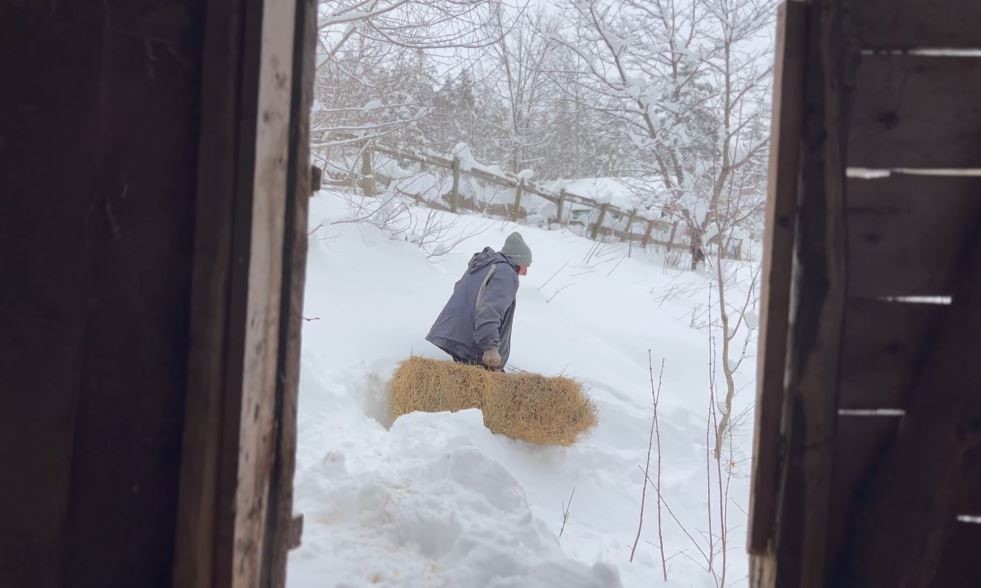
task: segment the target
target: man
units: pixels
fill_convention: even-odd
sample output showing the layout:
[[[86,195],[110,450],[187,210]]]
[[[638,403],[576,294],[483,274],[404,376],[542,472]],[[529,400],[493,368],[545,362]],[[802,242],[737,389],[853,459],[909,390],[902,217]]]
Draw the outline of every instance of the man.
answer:
[[[456,284],[452,295],[431,329],[426,339],[447,353],[457,362],[484,366],[493,370],[502,370],[509,357],[511,331],[515,308],[519,276],[526,275],[532,260],[532,253],[518,232],[509,235],[500,253],[488,247],[473,256],[464,275]]]

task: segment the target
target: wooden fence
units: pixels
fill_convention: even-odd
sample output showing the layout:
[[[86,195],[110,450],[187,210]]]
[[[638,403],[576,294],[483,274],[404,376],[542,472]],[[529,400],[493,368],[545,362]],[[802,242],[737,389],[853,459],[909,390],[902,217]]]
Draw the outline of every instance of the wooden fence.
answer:
[[[656,245],[668,251],[690,249],[690,243],[679,234],[679,221],[667,222],[658,218],[650,218],[646,212],[636,209],[626,210],[607,202],[602,202],[564,190],[552,191],[524,178],[509,174],[498,174],[465,166],[459,157],[448,158],[431,154],[424,154],[377,145],[361,149],[361,173],[359,179],[335,180],[328,183],[340,185],[358,185],[365,194],[374,195],[377,189],[376,177],[386,177],[377,171],[373,161],[373,153],[383,154],[400,161],[411,161],[424,165],[448,170],[453,176],[450,192],[441,195],[442,202],[424,199],[417,195],[407,194],[422,204],[456,213],[462,209],[477,211],[515,221],[527,217],[528,213],[522,206],[522,200],[526,194],[536,195],[555,205],[555,216],[547,219],[549,223],[569,224],[572,220],[573,205],[597,211],[594,222],[587,220],[583,225],[590,238],[612,237],[624,241],[639,241],[641,246]],[[490,184],[514,190],[514,203],[502,204],[482,203],[462,195],[460,189],[461,176],[469,176]],[[725,257],[741,259],[743,255],[741,238],[726,246]],[[660,233],[670,233],[665,241],[654,236],[655,228]],[[642,232],[633,232],[638,221],[644,223]]]

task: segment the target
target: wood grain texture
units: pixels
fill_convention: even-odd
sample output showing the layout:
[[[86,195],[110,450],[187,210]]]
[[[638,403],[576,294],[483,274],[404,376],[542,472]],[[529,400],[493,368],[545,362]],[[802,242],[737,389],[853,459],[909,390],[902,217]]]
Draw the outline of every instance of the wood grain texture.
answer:
[[[846,164],[847,123],[853,76],[850,46],[847,42],[847,0],[820,0],[811,4],[805,47],[809,66],[804,73],[804,112],[797,223],[792,284],[785,401],[781,421],[784,441],[775,548],[775,581],[777,586],[824,586],[828,584],[826,563],[831,514],[831,500],[841,348],[847,297]]]
[[[778,21],[771,140],[760,306],[762,310],[759,331],[753,473],[751,485],[748,547],[751,553],[762,554],[772,533],[776,515],[776,495],[778,491],[780,415],[783,406],[785,363],[789,313],[795,214],[800,156],[800,143],[803,120],[803,85],[805,6],[799,3],[785,3],[780,6]],[[672,229],[672,243],[678,223]]]
[[[840,409],[903,409],[920,363],[928,350],[934,334],[948,307],[943,305],[894,302],[872,299],[850,299],[848,304],[842,353],[841,384],[838,403]]]
[[[969,238],[960,243],[957,265],[972,270],[961,272],[954,290],[953,303],[946,311],[936,334],[930,342],[929,351],[912,380],[915,384],[908,398],[902,426],[882,458],[867,488],[868,498],[853,520],[849,532],[853,539],[851,548],[839,564],[840,585],[861,586],[926,586],[942,564],[946,546],[956,528],[956,516],[962,499],[961,489],[968,480],[968,458],[981,444],[981,362],[977,362],[978,333],[981,329],[981,272],[973,270],[981,265],[981,218],[974,218]]]
[[[981,4],[973,0],[864,0],[852,3],[854,33],[863,49],[891,50],[895,49],[942,48],[981,48]]]
[[[222,512],[226,520],[234,502],[229,491],[219,500],[222,436],[225,425],[224,408],[229,393],[226,344],[228,335],[235,203],[239,195],[236,188],[247,174],[240,171],[239,126],[242,98],[239,93],[243,60],[241,38],[245,25],[245,5],[234,0],[209,2],[205,18],[201,99],[201,131],[197,155],[199,162],[190,327],[191,342],[180,478],[180,494],[175,545],[176,549],[172,585],[176,588],[201,588],[226,585],[219,583],[215,563],[219,553],[227,553],[231,534],[230,523],[221,528]]]
[[[297,406],[299,385],[303,303],[307,254],[309,185],[309,147],[310,115],[313,93],[317,8],[316,0],[298,0],[296,7],[296,35],[294,48],[289,150],[290,172],[287,181],[287,197],[279,343],[280,347],[274,418],[276,423],[276,454],[270,486],[267,520],[268,543],[264,557],[262,585],[274,588],[284,588],[286,583],[288,551],[300,545],[303,517],[293,517],[293,482],[295,471],[297,440]]]
[[[906,168],[981,168],[981,150],[977,147],[981,136],[981,100],[976,99],[981,92],[981,57],[942,57],[890,54],[867,54],[862,56],[857,72],[848,149],[848,166],[853,167],[885,169]]]
[[[958,272],[956,256],[958,248],[972,228],[971,221],[981,213],[981,177],[922,175],[894,173],[888,177],[876,179],[849,179],[848,231],[849,235],[849,296],[857,297],[950,295],[953,280]]]
[[[838,416],[831,498],[831,517],[827,550],[829,564],[838,561],[846,550],[853,549],[850,540],[849,526],[851,519],[869,498],[867,487],[884,452],[892,441],[901,422],[901,416]]]
[[[0,493],[0,586],[165,586],[170,582],[187,356],[197,137],[200,11],[198,2],[135,0],[76,4],[6,3],[0,11],[0,67],[5,79],[0,97],[0,171],[3,211],[0,215],[0,265],[5,273],[0,294],[0,465],[4,473]]]

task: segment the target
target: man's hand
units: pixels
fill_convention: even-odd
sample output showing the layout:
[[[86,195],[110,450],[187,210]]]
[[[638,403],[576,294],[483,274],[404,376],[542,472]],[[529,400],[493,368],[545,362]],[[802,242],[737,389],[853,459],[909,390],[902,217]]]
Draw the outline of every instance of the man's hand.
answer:
[[[497,349],[495,347],[484,352],[482,359],[482,363],[487,367],[493,369],[500,369],[502,365],[502,359]]]

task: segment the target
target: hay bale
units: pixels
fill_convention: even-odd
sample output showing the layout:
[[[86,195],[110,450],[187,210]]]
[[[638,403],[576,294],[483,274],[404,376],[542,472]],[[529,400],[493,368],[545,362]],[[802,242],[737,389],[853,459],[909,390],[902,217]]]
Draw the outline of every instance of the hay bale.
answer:
[[[412,357],[401,364],[396,371],[390,384],[390,405],[393,418],[415,411],[430,412],[456,411],[481,407],[484,392],[487,386],[486,380],[489,372],[479,367],[416,357]]]
[[[493,385],[486,390],[482,409],[484,424],[491,430],[511,437],[542,445],[571,445],[583,434],[596,424],[595,407],[583,392],[579,383],[567,378],[549,378],[535,374],[493,374]]]
[[[402,363],[396,371],[390,386],[392,418],[415,411],[434,412],[479,408],[483,411],[484,425],[496,433],[542,445],[571,445],[596,423],[595,408],[576,381],[566,378],[549,378],[534,374],[508,374],[488,371],[478,367],[414,357]]]

